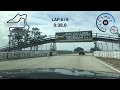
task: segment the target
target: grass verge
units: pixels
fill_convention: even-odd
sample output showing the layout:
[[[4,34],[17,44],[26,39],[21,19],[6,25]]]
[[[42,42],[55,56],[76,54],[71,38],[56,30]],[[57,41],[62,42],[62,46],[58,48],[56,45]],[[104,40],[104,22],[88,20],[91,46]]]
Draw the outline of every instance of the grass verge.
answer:
[[[120,59],[110,58],[97,57],[95,58],[97,58],[108,63],[117,69],[119,69],[120,71]]]

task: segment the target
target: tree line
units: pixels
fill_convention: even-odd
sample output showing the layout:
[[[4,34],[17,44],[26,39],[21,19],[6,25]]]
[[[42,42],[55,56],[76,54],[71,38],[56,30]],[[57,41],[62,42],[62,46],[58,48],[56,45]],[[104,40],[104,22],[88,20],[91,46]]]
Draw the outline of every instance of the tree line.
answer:
[[[96,51],[100,51],[102,50],[98,47],[94,48],[96,47],[91,47],[90,52],[92,52],[98,50]],[[75,53],[77,53],[81,50],[85,51],[84,50],[82,47],[76,47],[74,50]]]

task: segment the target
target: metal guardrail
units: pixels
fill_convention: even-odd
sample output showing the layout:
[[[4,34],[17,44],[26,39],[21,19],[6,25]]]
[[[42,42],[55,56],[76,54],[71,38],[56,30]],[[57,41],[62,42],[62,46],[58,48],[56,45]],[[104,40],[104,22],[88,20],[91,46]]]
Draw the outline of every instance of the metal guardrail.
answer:
[[[0,60],[13,59],[22,59],[29,58],[40,57],[49,56],[49,52],[41,52],[35,51],[37,52],[31,51],[27,52],[23,51],[19,51],[15,52],[1,52],[0,55]]]

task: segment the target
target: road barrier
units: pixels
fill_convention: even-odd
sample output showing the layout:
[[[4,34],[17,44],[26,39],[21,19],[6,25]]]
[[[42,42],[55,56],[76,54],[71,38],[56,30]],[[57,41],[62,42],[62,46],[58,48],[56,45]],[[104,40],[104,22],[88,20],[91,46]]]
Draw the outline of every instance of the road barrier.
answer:
[[[40,57],[49,56],[49,51],[17,51],[15,52],[0,52],[0,60],[11,59],[20,59],[29,58]]]
[[[120,51],[94,51],[93,56],[98,57],[111,58],[120,59]]]

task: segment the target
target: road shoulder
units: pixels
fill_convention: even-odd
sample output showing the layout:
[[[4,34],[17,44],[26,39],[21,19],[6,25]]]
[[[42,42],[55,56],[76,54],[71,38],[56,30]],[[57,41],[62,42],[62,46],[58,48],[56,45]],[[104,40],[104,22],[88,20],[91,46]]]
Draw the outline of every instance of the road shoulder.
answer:
[[[109,58],[106,58],[94,57],[95,58],[101,62],[104,62],[102,63],[107,65],[105,66],[107,66],[119,72],[120,72],[120,60],[112,58],[113,59]]]

